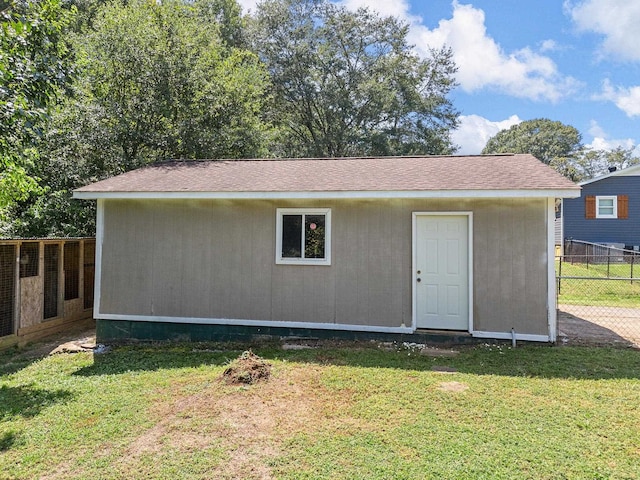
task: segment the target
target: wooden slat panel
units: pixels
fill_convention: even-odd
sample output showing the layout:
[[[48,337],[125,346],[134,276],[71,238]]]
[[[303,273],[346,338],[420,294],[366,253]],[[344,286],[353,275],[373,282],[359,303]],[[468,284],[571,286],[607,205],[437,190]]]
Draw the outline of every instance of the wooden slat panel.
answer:
[[[595,219],[596,217],[596,197],[594,196],[586,196],[585,199],[585,218],[590,219]]]
[[[617,211],[619,219],[628,219],[629,215],[628,208],[628,195],[617,195]]]

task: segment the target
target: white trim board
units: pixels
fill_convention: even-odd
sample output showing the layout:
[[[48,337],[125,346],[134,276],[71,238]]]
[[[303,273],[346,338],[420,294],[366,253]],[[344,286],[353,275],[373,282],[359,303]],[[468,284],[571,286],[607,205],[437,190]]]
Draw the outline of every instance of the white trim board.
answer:
[[[549,336],[545,335],[532,334],[518,333],[516,331],[515,335],[510,332],[495,332],[479,331],[471,332],[472,336],[478,338],[482,338],[504,340],[511,340],[515,337],[516,340],[527,341],[540,342],[544,342],[548,343],[552,341]]]
[[[104,199],[98,199],[97,204],[96,227],[95,265],[94,294],[94,308],[93,306],[94,315],[97,315],[99,311],[101,296],[101,281],[102,259],[102,249],[104,234]]]
[[[547,295],[547,317],[548,323],[549,341],[555,342],[557,334],[556,288],[555,265],[555,200],[550,198],[547,203],[547,280],[548,284]]]
[[[145,192],[141,191],[109,192],[73,191],[73,198],[80,199],[293,199],[379,199],[416,198],[449,198],[453,199],[468,198],[573,198],[581,197],[579,189],[527,190],[450,190],[408,191],[334,191],[272,192]]]
[[[414,333],[414,328],[404,326],[394,327],[389,327],[369,325],[360,325],[325,323],[298,322],[245,319],[185,317],[152,316],[140,315],[107,314],[98,314],[93,317],[103,320],[117,320],[147,322],[176,323],[220,325],[264,327],[274,327],[308,329],[355,331],[387,333]]]

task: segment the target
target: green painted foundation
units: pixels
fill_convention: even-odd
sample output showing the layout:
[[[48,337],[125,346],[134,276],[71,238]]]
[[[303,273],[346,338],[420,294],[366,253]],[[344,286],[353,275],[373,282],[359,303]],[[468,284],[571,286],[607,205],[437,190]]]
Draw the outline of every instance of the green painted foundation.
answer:
[[[475,338],[465,332],[421,331],[411,334],[404,334],[301,328],[240,326],[138,321],[116,320],[96,320],[96,342],[104,344],[171,341],[176,342],[244,342],[274,340],[278,341],[289,338],[326,339],[361,341],[410,342],[414,343],[458,345],[483,343],[488,340]]]

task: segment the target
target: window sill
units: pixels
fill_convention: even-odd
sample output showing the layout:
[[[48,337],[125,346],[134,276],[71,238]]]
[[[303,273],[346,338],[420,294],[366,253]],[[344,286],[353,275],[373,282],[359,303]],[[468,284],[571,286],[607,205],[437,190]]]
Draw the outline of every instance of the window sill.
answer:
[[[303,265],[307,266],[311,265],[322,266],[330,266],[331,264],[330,259],[319,259],[315,260],[311,259],[276,259],[276,264],[281,265]]]

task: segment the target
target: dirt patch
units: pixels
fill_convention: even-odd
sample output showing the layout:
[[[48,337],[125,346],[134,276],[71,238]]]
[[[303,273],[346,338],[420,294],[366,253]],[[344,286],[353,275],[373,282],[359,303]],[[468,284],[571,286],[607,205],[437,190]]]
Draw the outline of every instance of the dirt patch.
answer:
[[[214,382],[198,393],[184,396],[175,389],[173,399],[158,405],[152,416],[158,419],[157,423],[143,432],[129,444],[122,453],[120,463],[114,466],[120,472],[134,471],[143,457],[161,457],[169,451],[188,452],[212,449],[225,452],[220,464],[210,472],[209,478],[226,479],[268,480],[275,477],[269,465],[271,460],[282,454],[282,439],[291,437],[297,433],[326,428],[336,422],[345,423],[339,414],[350,402],[349,395],[336,396],[322,385],[321,378],[322,366],[306,365],[302,368],[296,365],[280,366],[272,372],[268,382],[261,381],[252,385],[228,385],[224,382]]]
[[[454,382],[441,382],[437,389],[444,391],[457,393],[465,391],[469,388],[467,385],[463,383],[452,381]]]
[[[25,347],[19,349],[14,356],[14,360],[27,360],[45,357],[45,356],[60,353],[69,353],[85,351],[93,351],[96,347],[95,327],[88,329],[78,330],[62,333],[58,333],[37,342],[30,344]]]
[[[267,362],[260,357],[256,355],[250,350],[244,352],[226,368],[222,375],[222,379],[228,384],[239,385],[243,384],[250,385],[260,381],[264,381],[268,380],[271,374],[271,364]]]

